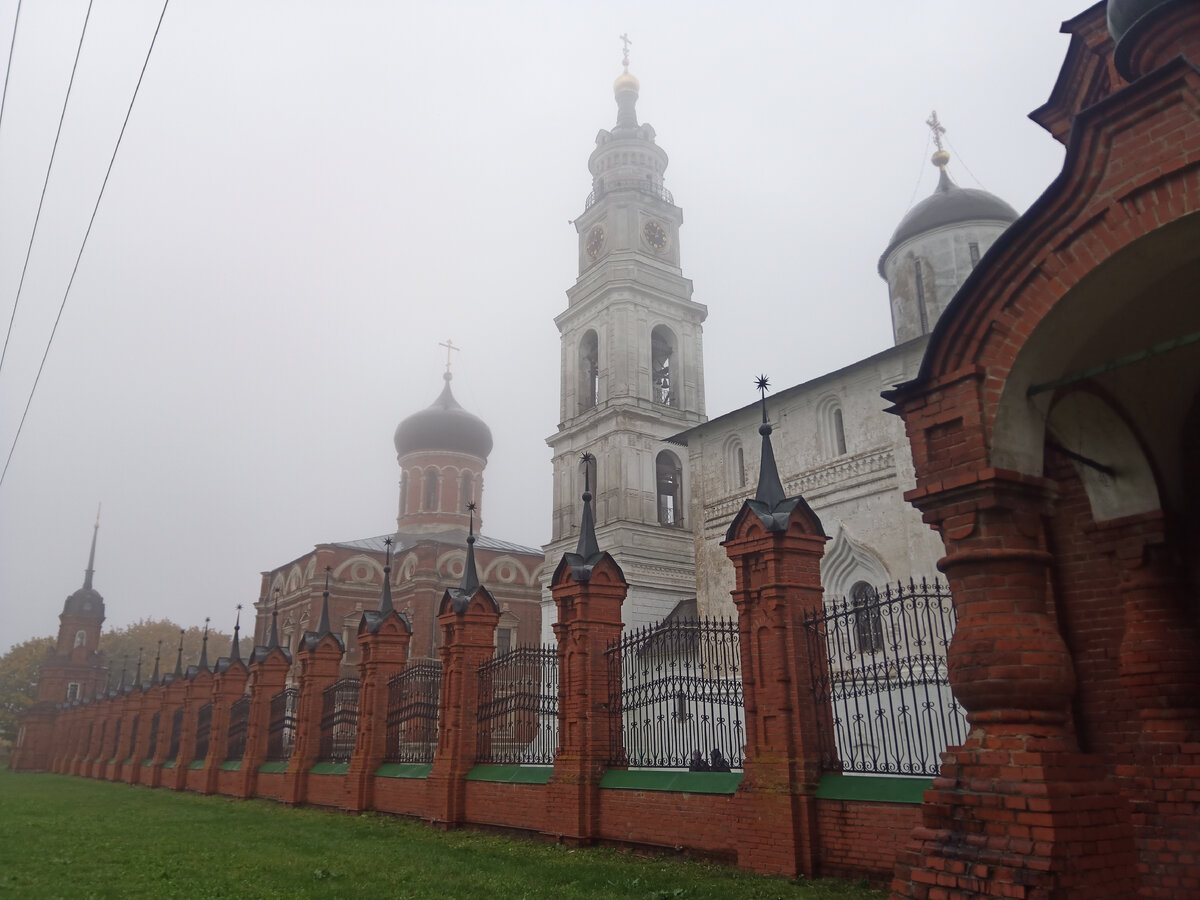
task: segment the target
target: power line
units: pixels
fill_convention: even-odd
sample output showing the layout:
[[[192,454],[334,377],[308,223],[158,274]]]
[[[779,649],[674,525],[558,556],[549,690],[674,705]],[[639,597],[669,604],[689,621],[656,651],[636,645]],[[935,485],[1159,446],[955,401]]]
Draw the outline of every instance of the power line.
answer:
[[[67,286],[32,387],[3,469],[0,473],[0,486],[6,476],[52,344],[72,287],[117,155],[137,97],[170,0],[165,0],[158,20],[111,157],[101,186]]]
[[[40,218],[57,149],[61,135],[63,125],[91,12],[93,0],[89,0],[61,113],[34,220],[15,299],[2,351],[0,351],[0,371],[2,369],[13,328],[15,317],[23,287]]]
[[[10,50],[6,70],[3,91],[0,95],[0,123],[2,123],[12,62],[21,8],[22,0],[18,0],[14,21],[12,37],[10,45]]]

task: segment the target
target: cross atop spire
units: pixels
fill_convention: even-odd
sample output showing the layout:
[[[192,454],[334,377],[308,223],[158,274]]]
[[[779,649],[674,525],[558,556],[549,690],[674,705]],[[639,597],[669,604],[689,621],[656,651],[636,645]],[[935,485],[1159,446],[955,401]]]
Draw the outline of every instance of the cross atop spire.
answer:
[[[446,370],[446,374],[449,375],[451,371],[452,356],[452,352],[461,350],[461,348],[453,344],[452,340],[448,338],[445,342],[439,342],[439,346],[446,348],[447,352]]]
[[[618,37],[623,42],[623,54],[622,65],[627,73],[630,61],[629,56],[629,47],[632,42],[627,33],[625,33]]]
[[[946,131],[939,121],[936,110],[932,110],[930,118],[925,122],[930,129],[932,138],[938,151],[944,151],[942,136]]]

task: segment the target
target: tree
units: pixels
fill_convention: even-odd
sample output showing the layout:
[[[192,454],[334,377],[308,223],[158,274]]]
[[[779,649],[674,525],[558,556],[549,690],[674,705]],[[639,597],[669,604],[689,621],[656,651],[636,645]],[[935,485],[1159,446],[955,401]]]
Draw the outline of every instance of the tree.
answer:
[[[33,703],[40,669],[48,651],[54,646],[54,638],[42,637],[28,640],[11,648],[8,653],[0,657],[0,742],[15,741],[19,717]]]
[[[181,629],[183,633],[182,665],[184,669],[199,661],[202,647],[203,627],[194,626],[184,629],[169,619],[143,619],[124,628],[105,632],[101,635],[99,649],[105,654],[112,686],[117,685],[124,667],[127,685],[133,685],[140,650],[142,662],[141,677],[144,682],[150,678],[161,640],[160,675],[174,671],[177,660]],[[220,656],[229,656],[232,640],[231,635],[210,629],[208,633],[207,660],[212,667]],[[239,642],[242,659],[248,661],[253,644],[253,637],[244,637]]]

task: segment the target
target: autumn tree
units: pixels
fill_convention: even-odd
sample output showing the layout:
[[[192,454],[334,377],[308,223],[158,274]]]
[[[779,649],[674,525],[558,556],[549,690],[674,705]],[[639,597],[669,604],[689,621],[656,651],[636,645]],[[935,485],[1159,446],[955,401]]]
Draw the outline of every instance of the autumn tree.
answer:
[[[161,643],[160,675],[174,671],[182,632],[183,643],[182,664],[184,669],[199,662],[202,647],[203,627],[195,626],[185,629],[169,619],[143,619],[126,627],[102,633],[99,648],[106,656],[111,684],[116,685],[124,667],[127,686],[134,683],[137,662],[140,651],[142,663],[141,676],[143,681],[148,680],[153,670],[155,656]],[[232,637],[228,634],[210,628],[208,635],[208,663],[214,666],[217,659],[230,653]],[[253,637],[242,637],[239,643],[242,658],[247,661],[253,645]]]
[[[48,651],[54,646],[54,638],[42,637],[28,640],[11,648],[9,652],[0,657],[0,742],[11,742],[15,740],[19,717],[34,701],[39,671]]]

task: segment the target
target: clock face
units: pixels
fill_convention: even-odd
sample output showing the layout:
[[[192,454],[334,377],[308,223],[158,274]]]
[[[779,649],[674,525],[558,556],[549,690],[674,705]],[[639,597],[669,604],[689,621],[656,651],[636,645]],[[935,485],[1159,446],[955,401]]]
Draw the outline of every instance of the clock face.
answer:
[[[656,221],[650,220],[644,225],[643,232],[645,238],[650,247],[659,253],[667,247],[667,233],[664,227]]]
[[[586,249],[590,257],[594,259],[598,256],[605,243],[606,235],[604,228],[598,225],[593,228],[589,234],[586,245]]]

